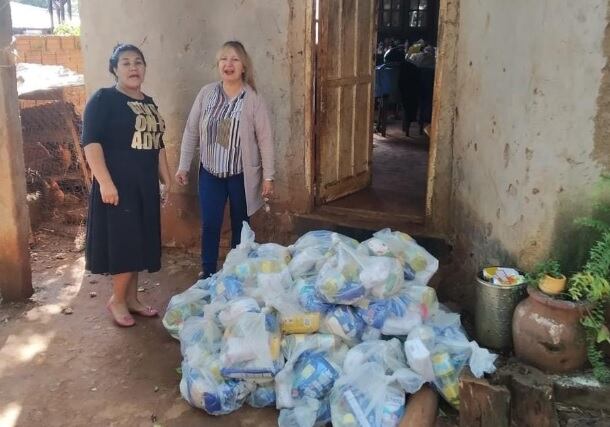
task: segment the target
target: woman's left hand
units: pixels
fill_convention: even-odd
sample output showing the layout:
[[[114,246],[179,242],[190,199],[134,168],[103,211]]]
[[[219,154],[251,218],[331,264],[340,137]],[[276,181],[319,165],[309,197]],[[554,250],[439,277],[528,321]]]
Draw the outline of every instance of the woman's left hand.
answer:
[[[261,194],[263,198],[270,198],[274,196],[274,182],[265,180],[263,183],[262,194]]]
[[[161,192],[160,196],[161,200],[161,206],[165,206],[167,203],[171,189],[171,184],[165,184],[161,186]]]

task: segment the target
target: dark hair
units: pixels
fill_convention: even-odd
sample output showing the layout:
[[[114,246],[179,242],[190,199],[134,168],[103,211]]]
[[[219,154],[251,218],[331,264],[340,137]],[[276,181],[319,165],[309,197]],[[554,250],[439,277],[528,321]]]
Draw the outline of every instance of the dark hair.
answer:
[[[120,43],[115,46],[111,55],[109,59],[109,72],[117,77],[114,69],[118,67],[118,63],[120,55],[125,52],[129,51],[134,52],[140,56],[145,66],[146,66],[146,61],[144,56],[142,52],[136,45]]]

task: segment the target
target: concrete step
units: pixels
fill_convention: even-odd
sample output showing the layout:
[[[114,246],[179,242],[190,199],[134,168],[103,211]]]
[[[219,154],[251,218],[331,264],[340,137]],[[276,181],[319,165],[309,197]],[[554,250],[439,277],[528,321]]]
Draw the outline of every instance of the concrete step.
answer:
[[[376,232],[384,228],[389,228],[409,234],[423,247],[439,260],[441,266],[452,263],[452,245],[442,235],[431,233],[423,224],[413,222],[406,219],[394,216],[389,219],[379,216],[373,218],[372,216],[362,217],[355,215],[342,214],[324,209],[318,209],[312,213],[295,215],[294,220],[294,233],[300,236],[309,231],[322,229],[337,232],[361,241],[368,239]]]

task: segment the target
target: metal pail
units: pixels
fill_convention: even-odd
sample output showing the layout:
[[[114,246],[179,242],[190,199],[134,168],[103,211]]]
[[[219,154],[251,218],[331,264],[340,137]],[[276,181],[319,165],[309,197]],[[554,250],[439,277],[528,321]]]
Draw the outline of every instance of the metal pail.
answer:
[[[504,350],[512,348],[512,321],[513,313],[517,305],[526,295],[526,283],[515,285],[502,286],[493,284],[484,280],[481,271],[476,279],[475,329],[477,342],[482,346],[498,350]]]

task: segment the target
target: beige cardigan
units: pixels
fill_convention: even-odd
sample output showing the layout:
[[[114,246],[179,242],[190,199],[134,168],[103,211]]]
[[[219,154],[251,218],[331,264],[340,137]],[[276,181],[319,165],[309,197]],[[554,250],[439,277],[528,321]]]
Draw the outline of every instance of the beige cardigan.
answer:
[[[274,180],[274,153],[272,132],[268,112],[262,97],[249,86],[245,84],[246,96],[240,118],[239,134],[242,157],[247,208],[248,216],[252,215],[263,206],[264,202],[261,195],[261,185],[263,179]],[[199,145],[200,153],[206,153],[202,148],[203,141],[201,137],[202,133],[204,107],[218,82],[206,85],[201,89],[194,102],[187,121],[182,140],[179,167],[179,171],[189,171],[192,160],[194,156],[196,146]]]

